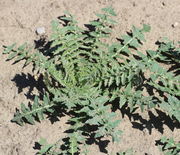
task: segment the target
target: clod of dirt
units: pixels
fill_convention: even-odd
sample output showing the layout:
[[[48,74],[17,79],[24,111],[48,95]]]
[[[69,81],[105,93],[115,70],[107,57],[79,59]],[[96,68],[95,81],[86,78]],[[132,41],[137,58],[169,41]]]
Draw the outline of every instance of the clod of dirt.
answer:
[[[45,27],[39,27],[36,29],[36,33],[37,35],[41,35],[45,34]]]
[[[174,28],[178,26],[180,24],[178,22],[174,22],[176,23],[172,24],[173,29]]]

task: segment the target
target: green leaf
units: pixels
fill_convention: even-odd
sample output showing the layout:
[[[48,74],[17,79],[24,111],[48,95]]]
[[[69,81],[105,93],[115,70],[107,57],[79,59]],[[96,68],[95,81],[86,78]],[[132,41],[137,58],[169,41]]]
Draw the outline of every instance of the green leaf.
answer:
[[[34,121],[36,120],[32,117],[30,116],[32,115],[25,115],[24,117],[29,123],[34,125],[36,123]]]
[[[128,35],[122,35],[123,43],[126,44],[130,43],[130,42],[132,39],[132,37]]]
[[[15,60],[15,62],[17,62],[23,59],[24,59],[24,55],[22,55],[18,56]]]
[[[21,111],[24,113],[28,112],[28,108],[26,108],[25,104],[21,103]]]
[[[96,16],[101,19],[104,20],[106,19],[106,15],[97,13]]]
[[[97,21],[91,21],[90,24],[94,26],[102,26],[102,23],[101,23]]]
[[[116,78],[116,85],[119,86],[120,82],[120,77],[118,75]]]
[[[103,11],[110,14],[110,15],[115,16],[117,15],[112,7],[106,7],[108,8],[103,8],[102,11]]]
[[[43,154],[47,153],[49,149],[51,149],[53,145],[51,144],[47,144],[43,146],[42,146],[39,152],[37,153],[42,154]]]
[[[135,39],[131,41],[129,45],[135,48],[138,48],[140,46],[139,42]]]
[[[120,108],[122,108],[125,104],[127,100],[125,96],[124,95],[120,97],[120,103],[119,101],[120,105]]]
[[[151,28],[150,25],[144,24],[143,23],[143,27],[142,31],[146,32],[150,32]]]
[[[99,123],[101,120],[102,119],[98,117],[100,116],[95,116],[95,117],[86,121],[86,123],[90,124],[91,125],[99,125],[101,123]],[[90,109],[89,108],[89,110],[90,110]]]
[[[114,78],[112,77],[110,77],[108,84],[108,86],[111,86],[113,82]]]
[[[17,50],[23,52],[27,46],[27,43],[22,44],[21,46],[19,46]]]
[[[47,144],[47,140],[45,138],[41,138],[39,142],[40,145],[44,145]]]
[[[159,65],[157,63],[153,63],[151,69],[151,71],[156,73],[158,71]]]
[[[126,79],[126,73],[122,73],[121,80],[122,85],[125,85]]]
[[[16,45],[15,43],[10,46],[5,47],[5,51],[4,49],[3,54],[9,54],[9,52],[13,50]]]
[[[21,114],[18,110],[16,113],[13,119],[12,120],[13,122],[17,122],[18,124],[23,125],[24,119],[26,119],[29,123],[34,124],[35,122],[34,123],[35,119],[35,116],[38,116],[39,119],[43,119],[44,117],[42,116],[44,112],[48,110],[53,106],[54,106],[54,104],[50,104],[50,103],[47,105],[43,105],[39,103],[38,104],[38,100],[36,96],[35,98],[35,104],[29,107],[29,106],[26,107],[22,102],[21,107]]]
[[[144,35],[139,29],[134,26],[132,28],[133,37],[137,38],[139,41],[145,41]]]
[[[114,131],[112,135],[112,141],[115,142],[120,142],[120,136],[121,136],[123,132],[120,130],[116,130],[118,131]]]
[[[7,60],[11,60],[12,59],[18,55],[18,52],[15,51],[9,55],[7,59]]]
[[[75,154],[78,150],[77,144],[77,140],[76,137],[72,136],[70,139],[70,151],[69,152],[73,155],[74,155],[74,152]]]
[[[95,134],[95,138],[103,137],[101,136],[103,135],[99,132]]]
[[[31,62],[32,64],[32,59],[30,58],[31,59],[27,59],[24,64],[24,67],[30,64]]]

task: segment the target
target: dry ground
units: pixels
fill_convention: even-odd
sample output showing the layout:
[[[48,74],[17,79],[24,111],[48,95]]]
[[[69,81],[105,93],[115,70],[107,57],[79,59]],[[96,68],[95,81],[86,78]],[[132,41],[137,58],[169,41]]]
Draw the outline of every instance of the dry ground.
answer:
[[[148,41],[145,45],[145,49],[154,49],[155,47],[154,42],[158,40],[161,36],[166,36],[171,39],[178,41],[180,38],[180,0],[0,0],[0,53],[3,51],[2,45],[9,45],[15,42],[20,44],[26,41],[32,44],[38,37],[35,33],[36,27],[45,26],[47,35],[50,33],[50,22],[59,16],[63,15],[63,11],[67,10],[76,16],[81,25],[86,24],[90,20],[96,19],[94,12],[100,11],[100,9],[106,6],[112,5],[116,11],[118,15],[116,19],[120,23],[114,27],[114,35],[117,36],[129,30],[132,24],[139,26],[144,23],[152,25],[152,30],[147,36]],[[34,126],[26,124],[25,126],[21,127],[16,124],[10,122],[15,111],[15,108],[19,106],[21,102],[27,102],[32,99],[32,92],[36,92],[37,83],[33,79],[28,73],[31,73],[31,67],[22,69],[22,63],[13,65],[12,62],[6,62],[4,57],[1,53],[0,56],[0,155],[33,155],[38,151],[33,148],[36,142],[42,137],[47,138],[49,142],[52,142],[63,136],[63,132],[67,126],[63,123],[67,120],[65,117],[61,119],[53,124],[48,120],[38,123]],[[130,122],[126,114],[119,128],[124,131],[121,142],[120,144],[114,146],[110,143],[105,149],[110,151],[117,150],[124,150],[128,148],[132,148],[136,155],[160,155],[158,148],[155,144],[158,139],[163,135],[170,136],[174,136],[177,141],[180,137],[178,126],[168,123],[168,121],[164,123],[160,116],[146,113],[147,114],[143,114],[143,118],[139,118]],[[98,145],[93,144],[90,148],[91,152],[90,155],[95,153],[99,155],[106,151],[101,148],[101,153]],[[155,126],[150,133],[148,129],[152,127],[142,129],[141,123],[145,119],[146,126],[150,125]],[[171,26],[175,23],[175,27]]]

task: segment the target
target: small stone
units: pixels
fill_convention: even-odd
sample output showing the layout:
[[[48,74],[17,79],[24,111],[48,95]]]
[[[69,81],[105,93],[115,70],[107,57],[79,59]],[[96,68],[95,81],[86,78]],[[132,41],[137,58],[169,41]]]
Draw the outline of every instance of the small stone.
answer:
[[[45,27],[38,27],[36,30],[37,35],[41,35],[45,34]]]
[[[178,22],[174,22],[176,23],[172,24],[173,29],[174,28],[178,26],[180,24]]]
[[[162,5],[165,6],[166,6],[165,2],[162,2]]]

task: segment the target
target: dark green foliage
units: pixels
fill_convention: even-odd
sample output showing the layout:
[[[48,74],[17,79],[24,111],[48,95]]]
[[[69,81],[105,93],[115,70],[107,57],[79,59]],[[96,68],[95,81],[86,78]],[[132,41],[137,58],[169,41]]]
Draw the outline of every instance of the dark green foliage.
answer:
[[[180,64],[180,59],[179,61],[180,53],[180,46],[179,48],[180,42],[176,43],[173,42],[165,38],[162,41],[158,42],[159,46],[158,50],[157,51],[159,54],[158,58],[163,61],[165,62],[174,63]]]
[[[162,101],[162,104],[159,106],[166,111],[167,111],[167,112],[172,119],[173,115],[180,123],[180,103],[179,99],[173,96],[169,95],[168,96],[168,101],[166,102],[167,101]]]
[[[14,44],[6,48],[3,53],[9,55],[8,60],[14,59],[16,62],[25,59],[25,66],[32,63],[37,75],[41,74],[47,89],[44,95],[43,101],[39,101],[38,97],[36,96],[32,105],[28,106],[21,104],[21,110],[16,112],[15,116],[12,121],[16,122],[22,126],[25,121],[34,124],[35,120],[40,121],[44,119],[44,114],[48,112],[52,114],[57,108],[63,108],[70,117],[68,123],[71,124],[67,137],[67,141],[60,146],[56,144],[47,144],[44,140],[40,141],[41,149],[38,154],[48,153],[51,154],[71,154],[80,153],[83,151],[87,153],[87,146],[86,142],[88,138],[93,136],[94,139],[100,139],[106,136],[111,136],[114,142],[118,141],[122,131],[116,130],[120,122],[117,116],[116,112],[112,112],[112,107],[116,106],[120,109],[125,106],[133,113],[138,107],[143,111],[150,108],[159,107],[166,111],[171,117],[180,120],[179,110],[180,84],[180,77],[166,70],[159,64],[159,60],[167,63],[169,55],[178,65],[179,61],[177,55],[179,55],[179,50],[173,43],[161,43],[157,51],[148,50],[146,55],[137,49],[146,41],[144,33],[150,31],[150,26],[144,24],[142,28],[140,29],[133,26],[131,32],[121,37],[114,43],[106,43],[102,40],[109,38],[112,26],[115,22],[111,17],[116,15],[111,7],[102,9],[103,14],[97,14],[98,20],[89,22],[93,29],[87,30],[79,27],[74,17],[70,14],[66,12],[66,16],[61,17],[61,20],[65,22],[63,28],[58,21],[52,21],[52,32],[50,48],[42,52],[38,51],[30,52],[34,48],[25,44],[16,49]],[[153,91],[163,92],[163,95],[156,94],[144,95],[145,85],[153,86]],[[54,151],[58,148],[66,147],[64,150]],[[149,76],[145,75],[148,70]],[[84,150],[79,148],[83,145]]]
[[[51,109],[54,106],[49,99],[49,96],[48,95],[44,95],[42,104],[39,103],[37,95],[34,99],[34,103],[33,105],[25,106],[22,102],[21,105],[21,114],[19,110],[17,110],[17,112],[15,114],[14,118],[12,120],[13,122],[17,122],[19,125],[23,125],[24,121],[27,121],[29,123],[34,124],[35,119],[39,120],[39,121],[44,119],[44,112],[51,112],[51,113],[55,110]]]
[[[180,120],[180,99],[179,101],[180,95],[180,76],[168,71],[168,70],[160,66],[156,59],[163,59],[163,60],[167,59],[166,55],[162,55],[164,54],[158,49],[156,53],[156,51],[147,51],[148,55],[149,53],[148,61],[146,57],[144,63],[144,65],[146,60],[146,64],[149,69],[151,73],[150,76],[150,81],[147,83],[152,86],[156,89],[156,91],[164,92],[164,97],[159,96],[159,103],[160,107],[166,111],[171,117],[174,116],[179,122]],[[175,55],[176,51],[171,51],[169,48],[169,42],[167,43],[163,43],[163,46],[164,48],[161,47],[161,51],[163,48],[164,50],[168,48],[170,53],[170,55]],[[178,65],[180,65],[179,63],[174,61]],[[180,57],[176,57],[177,61],[179,58]]]

